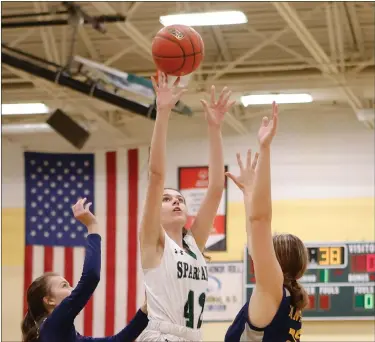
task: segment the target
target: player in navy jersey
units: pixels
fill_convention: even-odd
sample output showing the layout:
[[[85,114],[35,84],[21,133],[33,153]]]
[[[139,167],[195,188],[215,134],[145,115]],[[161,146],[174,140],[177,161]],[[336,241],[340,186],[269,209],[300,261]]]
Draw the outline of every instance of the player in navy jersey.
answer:
[[[227,331],[225,338],[226,342],[248,341],[267,342],[295,342],[300,341],[302,324],[301,319],[301,311],[307,304],[307,295],[302,286],[298,283],[298,279],[303,275],[307,267],[308,259],[307,251],[302,241],[296,236],[289,234],[281,234],[272,236],[271,227],[272,210],[271,197],[270,162],[270,147],[272,140],[276,133],[278,118],[278,110],[277,105],[273,103],[273,116],[271,121],[264,117],[258,133],[260,148],[259,160],[257,154],[251,163],[251,150],[248,151],[246,166],[243,165],[240,155],[236,154],[240,171],[240,176],[227,174],[243,192],[246,216],[247,246],[253,261],[256,283],[249,301],[244,305]]]
[[[91,203],[85,205],[86,199],[80,199],[73,207],[73,212],[76,219],[86,226],[88,230],[87,243],[82,275],[76,288],[72,289],[69,283],[59,275],[54,273],[47,273],[34,280],[28,289],[27,294],[28,311],[22,323],[23,342],[76,342],[80,341],[91,342],[130,342],[135,340],[148,324],[146,304],[138,311],[132,321],[124,329],[114,336],[101,338],[84,337],[75,331],[74,320],[90,299],[100,280],[101,258],[101,236],[97,233],[98,229],[96,219],[89,209]],[[102,307],[103,314],[106,308]]]

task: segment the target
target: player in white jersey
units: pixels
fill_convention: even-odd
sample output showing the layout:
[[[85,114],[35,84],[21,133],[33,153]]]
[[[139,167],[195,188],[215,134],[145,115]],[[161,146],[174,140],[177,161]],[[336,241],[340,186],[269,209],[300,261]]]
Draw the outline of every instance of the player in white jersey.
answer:
[[[221,131],[221,124],[225,114],[234,103],[229,101],[231,92],[225,87],[216,103],[215,98],[215,88],[212,86],[210,103],[202,102],[208,127],[209,145],[209,183],[206,196],[188,234],[184,228],[187,220],[187,210],[184,197],[176,190],[165,188],[166,164],[166,145],[168,121],[172,109],[186,90],[178,87],[179,79],[169,88],[166,75],[159,73],[157,81],[153,79],[154,88],[157,96],[157,115],[151,143],[149,166],[149,180],[140,234],[141,259],[147,298],[148,317],[151,322],[137,341],[202,341],[200,330],[207,286],[207,269],[203,252],[213,224],[221,199],[225,181]]]

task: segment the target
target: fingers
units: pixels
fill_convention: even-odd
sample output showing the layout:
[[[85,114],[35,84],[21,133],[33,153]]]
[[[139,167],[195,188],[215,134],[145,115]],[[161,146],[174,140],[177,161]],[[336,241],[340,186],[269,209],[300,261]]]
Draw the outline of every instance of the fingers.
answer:
[[[272,126],[272,133],[274,136],[277,130],[278,122],[278,106],[274,101],[273,103],[273,109]]]
[[[227,96],[229,91],[229,97],[231,93],[227,87],[224,87],[220,95],[218,100],[217,105],[220,106],[224,105],[225,103],[224,99],[226,98],[227,100],[226,101],[230,98],[228,97],[227,99]]]
[[[259,155],[258,151],[255,155],[254,159],[251,166],[253,169],[256,169],[257,164],[259,156]]]
[[[232,180],[236,185],[237,187],[241,189],[242,187],[242,185],[237,181],[237,177],[236,177],[232,174],[229,172],[225,172],[225,176],[226,176]]]
[[[91,204],[92,206],[92,202],[89,202],[85,207],[85,211],[89,211],[90,209]]]
[[[214,105],[216,104],[215,99],[215,87],[216,86],[212,85],[211,90],[211,105],[215,106]]]
[[[246,166],[247,169],[250,169],[251,165],[251,153],[252,153],[251,149],[248,149],[247,153]]]
[[[239,166],[241,171],[245,170],[244,169],[240,154],[241,153],[237,153],[236,155],[238,164]]]
[[[157,82],[154,76],[151,77],[151,78],[154,90],[155,90],[156,93],[158,89],[158,87]]]
[[[201,103],[203,107],[205,112],[208,112],[208,105],[206,101],[204,100],[200,100]]]
[[[176,103],[177,103],[182,96],[182,95],[188,91],[188,89],[184,88],[180,90],[176,93],[175,97]]]
[[[174,81],[173,86],[174,87],[178,87],[178,86],[180,83],[181,78],[180,77],[176,77],[178,78]]]

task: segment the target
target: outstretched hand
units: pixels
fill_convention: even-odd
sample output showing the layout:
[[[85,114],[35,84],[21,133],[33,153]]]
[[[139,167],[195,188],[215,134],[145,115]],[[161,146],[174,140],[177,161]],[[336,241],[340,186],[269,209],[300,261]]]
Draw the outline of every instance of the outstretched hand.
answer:
[[[79,199],[76,204],[72,206],[72,210],[75,218],[83,224],[88,228],[89,233],[92,233],[91,228],[93,228],[93,226],[97,225],[97,220],[95,216],[91,213],[90,209],[89,209],[92,204],[93,203],[87,203],[85,206],[85,203],[87,199],[83,198],[84,199]]]
[[[154,89],[156,93],[156,101],[158,113],[159,112],[167,111],[169,113],[179,100],[184,93],[188,90],[184,88],[179,88],[178,86],[180,82],[180,77],[177,78],[172,86],[173,87],[168,86],[168,76],[162,72],[158,71],[157,81],[154,76],[152,78],[152,82]]]
[[[252,161],[251,153],[253,152],[249,148],[247,155],[246,166],[244,166],[241,157],[239,153],[236,154],[238,163],[240,170],[240,176],[235,176],[229,172],[226,172],[225,175],[233,181],[238,187],[238,188],[244,192],[252,192],[255,175],[255,172],[259,155],[259,153],[256,153],[254,158]]]
[[[261,147],[269,147],[276,133],[278,124],[278,108],[277,104],[273,101],[272,109],[273,113],[272,114],[272,119],[270,120],[269,121],[268,117],[263,117],[261,125],[258,132],[258,140]]]
[[[215,100],[215,86],[211,86],[211,96],[209,105],[205,100],[200,100],[204,108],[205,117],[207,121],[209,126],[214,127],[220,127],[225,115],[231,108],[234,105],[235,101],[229,101],[231,95],[231,91],[226,87],[223,88],[217,102]]]

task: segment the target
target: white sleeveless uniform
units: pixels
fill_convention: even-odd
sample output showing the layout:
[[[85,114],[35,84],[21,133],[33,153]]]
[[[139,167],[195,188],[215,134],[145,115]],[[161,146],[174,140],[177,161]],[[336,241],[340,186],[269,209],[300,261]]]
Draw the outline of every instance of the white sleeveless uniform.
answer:
[[[203,318],[203,312],[208,282],[207,269],[206,262],[193,237],[190,233],[185,236],[184,240],[189,247],[192,253],[190,253],[180,248],[165,232],[165,243],[164,250],[160,265],[156,268],[144,270],[144,279],[146,291],[149,323],[147,327],[137,340],[138,341],[202,341],[200,328]]]

